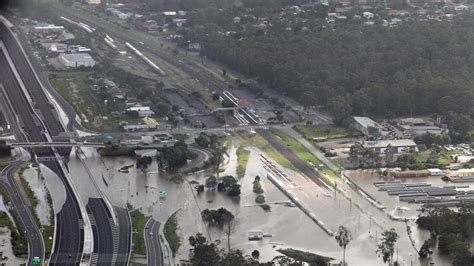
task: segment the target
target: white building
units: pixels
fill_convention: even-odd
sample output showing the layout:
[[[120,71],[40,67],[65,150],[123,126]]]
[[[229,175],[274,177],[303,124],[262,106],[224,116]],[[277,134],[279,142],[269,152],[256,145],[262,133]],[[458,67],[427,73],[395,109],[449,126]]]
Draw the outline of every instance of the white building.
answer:
[[[373,149],[377,151],[382,154],[384,154],[388,147],[392,147],[391,148],[394,153],[404,153],[412,151],[418,152],[417,144],[412,140],[408,139],[401,139],[399,140],[387,140],[371,141],[367,141],[363,143],[362,142],[362,146],[369,149]]]
[[[368,20],[372,19],[374,18],[374,14],[370,12],[363,12],[363,17],[367,19]]]
[[[86,53],[91,52],[91,49],[86,47],[84,47],[80,45],[69,45],[67,48],[68,52],[71,53]]]
[[[32,29],[36,32],[60,32],[64,31],[64,26],[58,26],[51,24],[39,23]]]
[[[153,116],[155,113],[149,108],[151,107],[145,106],[141,106],[138,105],[130,107],[126,110],[129,112],[137,112],[139,117]]]
[[[49,43],[45,42],[41,44],[48,52],[57,53],[62,53],[66,52],[67,48],[67,44],[59,43]]]
[[[120,19],[125,20],[130,18],[131,16],[131,14],[119,12],[115,15]]]
[[[454,10],[457,12],[469,11],[469,7],[463,4],[461,4],[456,6],[455,5]]]
[[[442,176],[444,173],[441,169],[437,168],[430,168],[432,169],[427,169],[431,176]]]
[[[82,66],[87,67],[92,67],[95,65],[95,61],[89,54],[85,53],[75,53],[67,54],[63,53],[58,56],[58,60],[65,66],[67,67],[74,68]]]
[[[381,135],[381,125],[380,125],[376,122],[368,117],[361,117],[355,116],[353,117],[354,123],[351,124],[353,124],[355,128],[365,135],[367,136],[380,135]],[[374,130],[374,132],[369,132],[370,128]]]
[[[174,22],[172,23],[175,23],[177,27],[182,27],[185,22],[186,24],[186,19],[180,18],[175,19],[171,20]]]

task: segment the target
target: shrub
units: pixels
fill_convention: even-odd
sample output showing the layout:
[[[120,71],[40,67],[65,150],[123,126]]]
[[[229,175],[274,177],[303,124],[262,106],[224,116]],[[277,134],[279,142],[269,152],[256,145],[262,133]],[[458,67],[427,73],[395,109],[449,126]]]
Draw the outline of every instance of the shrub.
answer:
[[[255,200],[256,203],[261,204],[265,203],[265,199],[264,195],[258,195]]]

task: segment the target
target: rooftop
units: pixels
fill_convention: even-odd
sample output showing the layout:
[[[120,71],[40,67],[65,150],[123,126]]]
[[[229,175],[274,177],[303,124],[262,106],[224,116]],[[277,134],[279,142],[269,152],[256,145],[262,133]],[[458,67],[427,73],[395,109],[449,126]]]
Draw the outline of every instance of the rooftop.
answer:
[[[380,127],[378,123],[368,117],[363,117],[353,116],[354,120],[361,125],[366,128],[369,127]]]
[[[390,145],[393,147],[415,147],[416,143],[412,140],[408,139],[402,139],[398,140],[388,140],[370,141],[366,141],[363,145],[364,147],[371,148],[384,148]]]
[[[87,53],[71,53],[69,54],[61,54],[60,56],[69,61],[84,61],[89,60],[94,61],[91,56]]]

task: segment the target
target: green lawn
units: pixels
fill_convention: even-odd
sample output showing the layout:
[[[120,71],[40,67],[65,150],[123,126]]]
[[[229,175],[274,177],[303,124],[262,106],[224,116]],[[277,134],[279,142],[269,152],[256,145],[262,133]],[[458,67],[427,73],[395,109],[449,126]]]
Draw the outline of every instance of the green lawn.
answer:
[[[322,124],[318,125],[295,125],[293,128],[298,132],[305,138],[310,141],[312,141],[315,139],[326,139],[341,138],[349,136],[349,132],[345,128],[339,127],[332,125],[325,125]]]
[[[279,130],[275,129],[271,129],[271,132],[276,135],[277,138],[282,142],[297,156],[301,159],[307,162],[313,167],[317,167],[321,164],[323,164],[323,168],[325,175],[322,177],[328,177],[330,182],[334,182],[330,179],[336,178],[338,176],[330,169],[318,159],[305,147],[296,139],[286,134]]]
[[[144,230],[146,223],[150,217],[151,216],[146,216],[139,210],[137,209],[129,213],[131,217],[132,223],[132,252],[137,254],[146,255],[146,249],[144,237]]]
[[[164,235],[170,246],[170,248],[172,252],[173,257],[174,257],[181,244],[181,241],[178,232],[178,222],[176,217],[177,213],[176,211],[166,222],[164,226]]]
[[[68,72],[51,74],[49,78],[51,85],[60,93],[62,97],[72,105],[77,113],[81,116],[83,126],[84,126],[90,129],[95,129],[92,123],[95,116],[101,115],[105,115],[103,104],[99,103],[88,86],[85,82],[89,73],[87,72],[75,72]],[[84,121],[83,115],[85,115],[88,121]]]
[[[438,154],[434,154],[418,153],[415,156],[417,162],[420,163],[426,163],[437,164],[439,168],[444,168],[448,166],[452,161],[450,157],[450,153],[446,151],[442,151],[442,152]]]
[[[239,179],[243,178],[245,174],[246,169],[250,154],[250,151],[246,150],[242,147],[240,146],[237,150],[236,152],[237,156],[237,165],[236,174]]]
[[[239,132],[239,137],[240,135],[242,145],[247,146],[253,146],[258,148],[265,152],[268,156],[280,165],[288,169],[295,170],[293,171],[298,171],[291,163],[272,146],[262,137],[259,135],[252,136],[248,136],[245,132]]]

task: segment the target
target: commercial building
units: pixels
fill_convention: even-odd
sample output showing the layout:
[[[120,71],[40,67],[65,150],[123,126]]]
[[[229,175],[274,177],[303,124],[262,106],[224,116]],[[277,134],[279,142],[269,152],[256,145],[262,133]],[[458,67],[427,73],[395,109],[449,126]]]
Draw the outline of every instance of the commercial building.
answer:
[[[64,31],[64,27],[62,26],[58,26],[51,24],[41,23],[39,23],[33,27],[33,31],[36,32],[60,32]]]
[[[415,137],[418,136],[422,135],[426,133],[429,133],[437,135],[443,134],[447,134],[449,130],[435,126],[409,126],[406,128],[411,135]]]
[[[86,67],[92,67],[95,65],[95,61],[89,54],[85,53],[75,53],[67,54],[63,53],[58,56],[58,58],[59,62],[63,64],[65,66],[71,68],[76,68],[81,66]]]
[[[382,134],[381,129],[383,128],[379,124],[368,117],[360,117],[354,116],[352,125],[359,131],[363,134],[367,136],[374,137],[381,136]]]
[[[429,133],[437,135],[441,134],[445,134],[449,133],[448,129],[445,127],[439,127],[435,125],[434,125],[433,121],[429,120],[430,119],[416,118],[405,118],[399,120],[399,128],[408,133],[413,137],[419,136],[425,134],[425,133]]]
[[[151,125],[141,124],[139,125],[125,125],[122,127],[124,131],[129,132],[140,132],[153,131],[157,129],[157,126],[155,125]]]
[[[70,45],[67,47],[67,51],[70,53],[86,53],[91,52],[91,49],[80,45]]]
[[[143,117],[152,116],[155,114],[148,106],[143,106],[138,105],[127,108],[128,113],[129,112],[137,112],[139,117]]]
[[[444,173],[441,169],[437,168],[431,168],[426,170],[430,173],[431,176],[442,176]]]
[[[387,140],[371,141],[367,141],[363,143],[362,142],[363,147],[370,149],[373,149],[382,154],[384,154],[387,149],[387,148],[391,148],[394,153],[403,153],[413,151],[417,152],[418,150],[417,145],[413,140],[407,139],[402,139],[398,140]]]
[[[67,48],[67,44],[62,43],[48,42],[44,42],[41,44],[48,52],[53,53],[62,53],[66,52]]]

